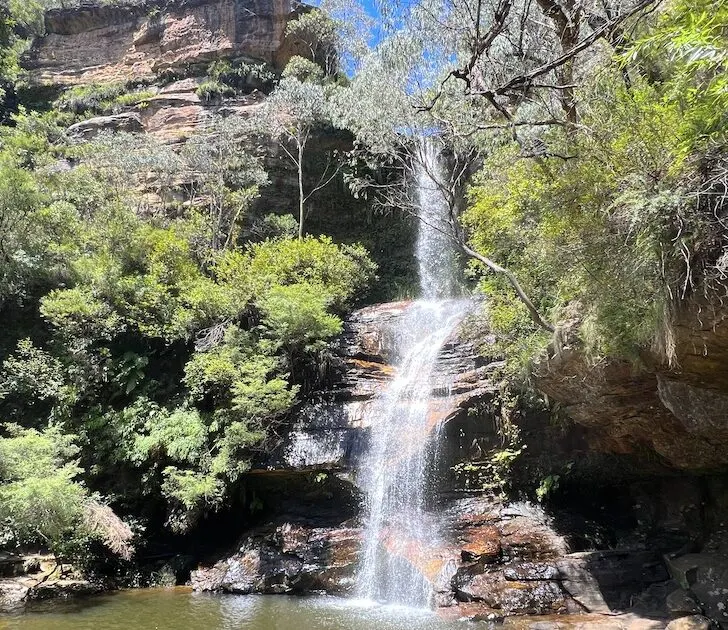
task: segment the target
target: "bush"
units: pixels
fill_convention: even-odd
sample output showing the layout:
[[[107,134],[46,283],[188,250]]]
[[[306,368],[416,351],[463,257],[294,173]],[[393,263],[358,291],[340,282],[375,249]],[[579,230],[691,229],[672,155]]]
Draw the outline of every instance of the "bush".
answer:
[[[51,427],[41,432],[12,425],[5,428],[10,437],[0,438],[0,521],[5,525],[5,536],[17,544],[47,544],[53,549],[66,536],[81,526],[87,492],[77,479],[83,471],[74,460],[79,450],[75,444],[73,436],[65,435],[56,427]]]
[[[283,78],[292,78],[302,82],[308,81],[319,82],[325,78],[324,70],[316,63],[304,57],[298,56],[293,56],[286,66],[282,74]]]
[[[231,87],[213,79],[205,81],[198,86],[196,93],[203,101],[208,102],[217,100],[235,95],[235,90]]]

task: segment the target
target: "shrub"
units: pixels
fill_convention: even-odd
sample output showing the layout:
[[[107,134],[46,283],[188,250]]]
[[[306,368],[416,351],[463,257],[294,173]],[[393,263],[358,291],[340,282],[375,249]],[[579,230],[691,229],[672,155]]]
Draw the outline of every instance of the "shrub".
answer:
[[[235,89],[216,80],[206,80],[197,87],[196,93],[203,101],[208,102],[221,99],[225,97],[235,96]]]

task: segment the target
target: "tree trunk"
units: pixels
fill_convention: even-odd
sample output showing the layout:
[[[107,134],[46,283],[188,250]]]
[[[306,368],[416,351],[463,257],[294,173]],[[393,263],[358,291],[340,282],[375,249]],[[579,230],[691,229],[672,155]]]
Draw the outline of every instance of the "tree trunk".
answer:
[[[298,236],[299,240],[303,240],[304,228],[304,195],[303,172],[303,145],[300,141],[298,144],[298,163],[297,161],[298,173],[299,199],[299,231]]]
[[[486,257],[471,248],[463,242],[458,241],[459,247],[469,256],[483,263],[494,272],[505,275],[508,281],[517,293],[519,299],[526,307],[533,321],[541,328],[551,333],[555,332],[555,326],[543,318],[522,287],[513,273]]]

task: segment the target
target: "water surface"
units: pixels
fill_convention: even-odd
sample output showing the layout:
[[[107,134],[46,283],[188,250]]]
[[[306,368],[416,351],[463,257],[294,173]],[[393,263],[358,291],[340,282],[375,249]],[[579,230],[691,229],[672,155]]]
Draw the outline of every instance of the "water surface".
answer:
[[[286,630],[447,630],[464,627],[460,623],[443,621],[432,612],[398,607],[368,605],[354,601],[330,597],[299,598],[282,596],[219,596],[193,593],[185,588],[123,591],[71,602],[51,602],[39,603],[29,612],[23,614],[0,616],[0,629],[5,630]]]

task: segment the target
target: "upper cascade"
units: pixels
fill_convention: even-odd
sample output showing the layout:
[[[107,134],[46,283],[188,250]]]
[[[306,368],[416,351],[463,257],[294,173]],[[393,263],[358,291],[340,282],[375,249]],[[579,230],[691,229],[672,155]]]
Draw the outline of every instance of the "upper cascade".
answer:
[[[443,167],[437,147],[433,141],[427,138],[422,138],[415,149],[417,206],[419,223],[416,251],[422,299],[432,300],[449,298],[458,295],[458,262],[452,232],[452,225],[449,206],[442,190],[442,184],[445,180]]]

